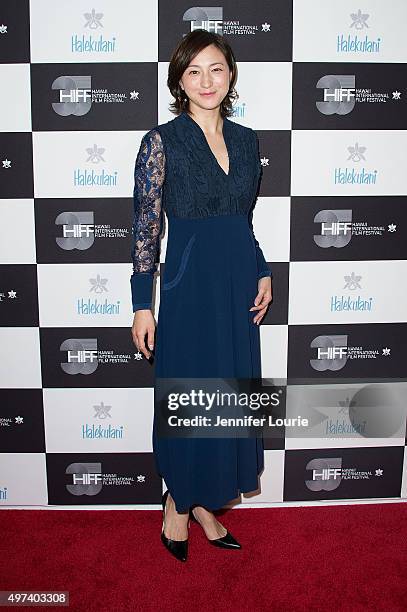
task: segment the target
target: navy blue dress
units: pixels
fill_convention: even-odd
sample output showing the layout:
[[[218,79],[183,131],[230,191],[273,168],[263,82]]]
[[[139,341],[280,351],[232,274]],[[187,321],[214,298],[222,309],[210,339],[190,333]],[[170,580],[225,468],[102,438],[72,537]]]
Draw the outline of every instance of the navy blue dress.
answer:
[[[224,117],[223,134],[229,157],[229,174],[224,172],[212,151],[201,126],[184,111],[173,119],[150,130],[142,139],[135,166],[133,243],[132,252],[133,269],[131,284],[133,311],[151,308],[153,280],[160,258],[159,240],[163,227],[163,211],[168,217],[167,249],[163,276],[160,280],[160,300],[155,341],[155,377],[261,377],[259,326],[252,322],[257,311],[250,311],[258,291],[258,279],[272,274],[253,232],[252,217],[261,170],[257,134],[253,130]],[[243,493],[258,489],[258,476],[264,467],[263,438],[166,438],[157,435],[155,414],[152,439],[157,471],[164,479],[179,512],[186,512],[193,503],[214,511]]]

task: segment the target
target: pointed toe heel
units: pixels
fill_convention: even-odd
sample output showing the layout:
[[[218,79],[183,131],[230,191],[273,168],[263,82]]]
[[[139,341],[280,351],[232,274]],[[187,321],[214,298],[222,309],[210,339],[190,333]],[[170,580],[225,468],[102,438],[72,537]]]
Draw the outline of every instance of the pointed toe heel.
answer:
[[[209,540],[210,543],[215,546],[226,549],[241,549],[242,547],[240,543],[235,539],[229,531],[227,531],[226,535],[222,537],[213,540]]]
[[[184,540],[174,540],[165,536],[164,531],[164,525],[166,508],[166,504],[169,491],[168,489],[162,496],[163,518],[162,528],[161,535],[161,540],[165,547],[174,557],[183,562],[187,561],[188,551],[188,539]]]
[[[229,531],[227,531],[226,535],[217,539],[211,540],[207,538],[210,543],[215,546],[226,549],[241,549],[242,547],[240,543],[235,539]],[[189,512],[190,519],[194,522],[199,524],[199,523],[193,514],[192,507]]]
[[[174,557],[183,562],[187,562],[188,550],[188,540],[183,541],[173,540],[165,536],[164,533],[161,533],[161,540],[166,548]]]

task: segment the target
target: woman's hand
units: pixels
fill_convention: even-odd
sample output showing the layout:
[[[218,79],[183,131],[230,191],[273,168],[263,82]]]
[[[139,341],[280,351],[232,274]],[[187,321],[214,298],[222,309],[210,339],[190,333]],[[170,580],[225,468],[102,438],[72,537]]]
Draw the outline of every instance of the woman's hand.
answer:
[[[133,341],[139,351],[141,351],[146,358],[150,360],[151,354],[147,349],[145,343],[145,336],[147,335],[148,341],[147,339],[149,350],[154,350],[154,344],[155,322],[151,309],[135,310],[132,332]]]
[[[261,277],[258,282],[258,293],[256,297],[254,302],[255,306],[251,307],[250,311],[256,310],[259,311],[253,319],[253,323],[256,323],[258,326],[266,311],[268,306],[272,300],[271,277]]]

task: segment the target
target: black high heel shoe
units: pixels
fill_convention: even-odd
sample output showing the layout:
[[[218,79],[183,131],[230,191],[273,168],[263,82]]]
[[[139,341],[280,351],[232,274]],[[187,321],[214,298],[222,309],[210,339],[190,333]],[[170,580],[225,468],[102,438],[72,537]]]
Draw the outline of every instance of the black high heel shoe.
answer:
[[[162,542],[169,552],[179,560],[182,561],[186,561],[188,552],[188,538],[185,540],[174,540],[166,537],[164,533],[164,526],[166,507],[166,503],[169,492],[169,489],[162,495],[163,519],[161,537]],[[190,521],[188,521],[188,528],[190,524]]]
[[[242,547],[239,542],[235,539],[229,531],[227,531],[226,535],[222,537],[215,539],[211,539],[213,540],[207,538],[209,542],[213,545],[221,548],[230,549],[241,549]],[[193,514],[191,506],[189,513],[190,519],[196,523],[200,524]]]

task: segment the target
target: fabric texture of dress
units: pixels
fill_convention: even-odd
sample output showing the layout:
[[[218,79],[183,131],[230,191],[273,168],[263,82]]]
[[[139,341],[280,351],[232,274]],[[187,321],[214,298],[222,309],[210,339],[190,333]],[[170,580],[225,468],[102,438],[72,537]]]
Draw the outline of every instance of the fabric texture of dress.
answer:
[[[260,342],[259,326],[252,322],[257,311],[249,311],[258,292],[258,278],[273,275],[253,232],[252,216],[261,172],[257,133],[225,117],[223,121],[223,135],[229,157],[229,173],[225,173],[211,149],[201,127],[185,110],[173,119],[150,130],[143,137],[136,160],[134,178],[134,212],[132,257],[133,271],[130,279],[133,311],[151,308],[154,275],[158,268],[160,257],[160,239],[165,211],[168,221],[167,247],[164,270],[160,283],[160,299],[155,342],[155,377],[261,377]],[[262,438],[168,438],[157,436],[155,417],[152,438],[157,471],[164,479],[179,512],[186,512],[193,503],[211,510],[220,508],[240,494],[258,489],[258,476],[264,467],[264,448]]]

